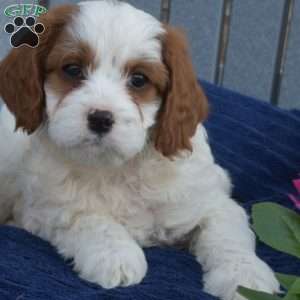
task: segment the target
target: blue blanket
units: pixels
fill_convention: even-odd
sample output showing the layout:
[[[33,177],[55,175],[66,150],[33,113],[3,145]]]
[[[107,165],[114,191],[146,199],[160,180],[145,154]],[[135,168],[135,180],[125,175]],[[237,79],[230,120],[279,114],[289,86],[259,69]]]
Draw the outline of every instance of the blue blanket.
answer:
[[[219,88],[207,83],[202,83],[205,89],[211,105],[211,114],[209,120],[205,124],[208,130],[213,151],[218,162],[230,172],[234,185],[234,197],[239,200],[248,211],[255,202],[262,201],[275,201],[286,206],[292,207],[286,194],[294,191],[291,182],[300,172],[300,112],[280,110],[262,102]],[[137,286],[106,291],[95,285],[79,279],[72,269],[70,262],[65,262],[48,243],[21,230],[3,225],[0,229],[0,300],[7,300],[114,300],[120,299],[133,300],[210,300],[215,298],[202,292],[201,275],[201,268],[192,256],[183,251],[166,248],[151,248],[145,250],[149,266],[149,271],[144,281]],[[264,245],[258,243],[258,254],[277,271],[300,275],[300,263],[292,257],[276,252]]]

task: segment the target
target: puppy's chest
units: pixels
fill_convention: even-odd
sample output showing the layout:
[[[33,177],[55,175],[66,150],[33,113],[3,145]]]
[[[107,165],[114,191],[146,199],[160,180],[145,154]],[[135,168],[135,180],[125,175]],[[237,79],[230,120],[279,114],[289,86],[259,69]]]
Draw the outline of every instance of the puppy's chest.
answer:
[[[22,211],[23,217],[23,226],[34,232],[45,232],[51,227],[65,227],[72,223],[77,217],[95,214],[104,217],[112,218],[125,227],[134,239],[144,246],[149,246],[159,244],[173,244],[193,229],[195,225],[189,212],[195,210],[192,197],[186,197],[184,177],[180,175],[176,169],[164,168],[150,169],[142,168],[140,172],[129,170],[111,175],[103,174],[92,176],[83,172],[64,175],[60,178],[46,172],[40,172],[39,176],[35,176],[35,180],[26,180],[25,201]]]
[[[185,213],[185,206],[189,205],[188,203],[184,204],[180,199],[180,189],[178,189],[178,193],[174,193],[174,185],[172,185],[172,180],[160,179],[158,175],[142,180],[138,177],[117,180],[113,183],[102,185],[106,188],[99,188],[97,192],[97,200],[107,209],[109,214],[120,223],[124,225],[134,239],[144,246],[149,246],[159,244],[172,244],[178,240],[190,230],[189,226],[182,226],[182,217]]]

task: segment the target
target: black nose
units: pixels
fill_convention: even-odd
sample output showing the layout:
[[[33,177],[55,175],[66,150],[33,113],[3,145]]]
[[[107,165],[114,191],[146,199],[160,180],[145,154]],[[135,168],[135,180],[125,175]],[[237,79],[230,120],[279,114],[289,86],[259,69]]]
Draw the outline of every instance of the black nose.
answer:
[[[90,130],[100,135],[107,133],[110,131],[114,122],[113,115],[110,111],[106,111],[96,110],[88,114],[88,125]]]

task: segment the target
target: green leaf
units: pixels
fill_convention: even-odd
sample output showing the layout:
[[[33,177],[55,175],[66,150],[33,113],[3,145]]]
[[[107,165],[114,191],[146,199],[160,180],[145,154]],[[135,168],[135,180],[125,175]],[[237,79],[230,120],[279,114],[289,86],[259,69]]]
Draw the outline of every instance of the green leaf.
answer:
[[[287,290],[291,288],[291,287],[294,283],[299,277],[293,275],[289,275],[278,273],[276,273],[276,276],[282,286],[287,289]]]
[[[300,242],[300,217],[296,218],[291,217],[289,218],[285,216],[283,216],[283,218],[286,223],[289,227],[290,229],[293,233],[298,242],[299,244]]]
[[[288,293],[297,294],[295,295],[300,295],[300,278],[298,277],[291,287],[289,289]]]
[[[298,295],[292,294],[290,293],[286,295],[283,299],[284,300],[300,300],[300,296]]]
[[[274,295],[259,291],[252,290],[244,287],[239,286],[241,287],[238,287],[238,293],[250,300],[281,300],[283,299],[279,297],[275,295]]]
[[[300,243],[298,239],[300,231],[300,217],[298,214],[291,210],[281,206],[275,203],[265,202],[267,203],[260,203],[253,206],[252,216],[253,218],[253,227],[259,238],[261,240],[268,245],[278,250],[300,258]]]

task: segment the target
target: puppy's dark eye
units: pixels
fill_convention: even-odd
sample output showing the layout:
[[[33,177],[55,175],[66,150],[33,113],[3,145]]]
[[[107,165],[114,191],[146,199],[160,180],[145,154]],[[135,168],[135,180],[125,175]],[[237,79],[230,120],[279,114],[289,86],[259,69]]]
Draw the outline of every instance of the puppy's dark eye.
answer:
[[[129,81],[129,86],[134,88],[136,89],[140,89],[146,86],[149,81],[149,79],[144,75],[140,73],[134,73],[130,76]]]
[[[73,79],[84,79],[84,75],[82,69],[79,65],[73,64],[70,64],[63,66],[62,70],[67,76]]]

